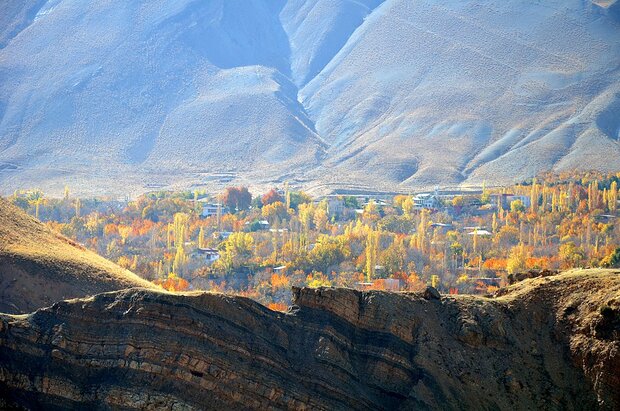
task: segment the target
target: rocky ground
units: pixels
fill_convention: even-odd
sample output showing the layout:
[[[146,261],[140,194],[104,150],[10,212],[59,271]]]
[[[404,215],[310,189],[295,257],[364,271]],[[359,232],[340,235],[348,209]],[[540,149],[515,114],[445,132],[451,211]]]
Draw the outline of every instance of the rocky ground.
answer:
[[[0,315],[0,396],[4,407],[39,409],[93,408],[134,409],[461,409],[494,410],[534,409],[563,410],[620,409],[620,272],[608,270],[583,270],[522,281],[498,297],[444,296],[379,292],[362,292],[345,289],[294,289],[294,304],[288,313],[273,312],[246,298],[204,293],[173,295],[140,288],[102,294],[90,298],[60,302],[29,315]]]

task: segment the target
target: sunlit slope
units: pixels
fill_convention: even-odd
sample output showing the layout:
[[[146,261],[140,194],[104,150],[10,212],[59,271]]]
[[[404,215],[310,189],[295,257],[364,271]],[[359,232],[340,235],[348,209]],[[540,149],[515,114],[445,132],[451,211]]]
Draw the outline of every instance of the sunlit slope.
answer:
[[[134,287],[157,288],[150,283],[96,254],[78,245],[59,234],[51,231],[44,225],[0,197],[0,312],[17,313],[28,312],[63,299],[81,297],[102,292]]]
[[[615,1],[549,0],[467,1],[348,0],[208,1],[179,0],[175,2],[131,0],[122,3],[70,1],[10,3],[0,14],[6,28],[0,31],[0,185],[3,191],[35,184],[60,192],[67,182],[79,191],[117,194],[136,193],[154,187],[220,186],[232,182],[267,185],[284,180],[316,188],[365,188],[408,191],[411,187],[512,181],[549,169],[594,168],[611,171],[620,168],[620,77],[620,11]]]

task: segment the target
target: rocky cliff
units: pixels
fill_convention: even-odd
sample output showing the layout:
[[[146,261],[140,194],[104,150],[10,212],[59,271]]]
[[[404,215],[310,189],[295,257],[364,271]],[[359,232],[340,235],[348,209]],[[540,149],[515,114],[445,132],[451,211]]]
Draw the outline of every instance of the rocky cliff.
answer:
[[[138,288],[58,303],[29,315],[0,315],[0,393],[4,406],[37,409],[95,408],[102,409],[465,409],[620,409],[620,273],[612,271],[586,270],[522,281],[499,297],[444,296],[437,300],[430,295],[361,292],[345,289],[294,289],[294,304],[288,313],[273,312],[246,298],[204,293],[174,295]]]

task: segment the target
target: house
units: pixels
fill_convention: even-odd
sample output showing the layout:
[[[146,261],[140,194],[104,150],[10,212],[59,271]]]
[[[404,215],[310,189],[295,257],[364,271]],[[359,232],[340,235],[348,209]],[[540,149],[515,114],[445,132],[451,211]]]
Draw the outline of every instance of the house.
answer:
[[[330,195],[314,200],[315,204],[318,204],[324,200],[327,204],[327,213],[332,216],[340,216],[344,213],[345,209],[345,201],[343,196],[339,195]]]
[[[449,223],[433,223],[429,226],[432,228],[438,230],[443,233],[445,233],[450,230],[453,229],[453,225]]]
[[[498,203],[500,207],[506,210],[510,210],[510,206],[513,201],[520,200],[527,209],[531,206],[531,200],[529,196],[523,195],[518,195],[512,194],[505,193],[501,194],[491,194],[491,203]]]
[[[201,255],[205,259],[208,264],[212,263],[220,258],[220,255],[218,250],[214,248],[197,248],[197,253]]]
[[[595,221],[600,222],[604,222],[608,223],[617,218],[617,216],[608,214],[604,214],[600,215],[594,216]]]
[[[245,225],[249,227],[251,231],[265,230],[269,229],[270,225],[270,223],[266,220],[255,220],[251,222],[249,221],[245,222]]]
[[[203,204],[202,213],[202,217],[205,218],[226,214],[228,213],[227,209],[220,204],[218,203],[205,203]]]
[[[229,238],[232,233],[233,232],[223,231],[221,232],[214,232],[213,234],[213,238],[218,239],[225,240]]]
[[[488,237],[492,236],[492,233],[485,229],[474,229],[474,230],[468,233],[468,235],[472,236],[476,235],[482,237]]]
[[[441,206],[441,202],[438,195],[437,190],[433,193],[425,193],[419,194],[413,197],[414,208],[415,210],[430,209],[437,209]]]
[[[327,210],[329,215],[341,216],[345,209],[345,204],[344,199],[340,196],[327,196],[327,202],[328,208]]]

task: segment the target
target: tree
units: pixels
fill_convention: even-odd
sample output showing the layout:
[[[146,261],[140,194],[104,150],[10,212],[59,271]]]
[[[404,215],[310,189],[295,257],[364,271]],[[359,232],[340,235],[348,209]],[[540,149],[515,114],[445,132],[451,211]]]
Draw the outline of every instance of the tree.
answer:
[[[276,202],[285,203],[285,199],[273,188],[261,197],[263,206],[267,205],[272,204]]]
[[[204,248],[205,244],[204,235],[204,228],[202,227],[201,226],[199,231],[198,238],[198,247],[200,248]]]
[[[216,266],[220,267],[228,271],[246,264],[251,257],[254,244],[254,241],[250,233],[236,232],[230,235],[221,245],[220,243],[221,258],[216,261]]]
[[[300,205],[306,203],[310,203],[312,202],[312,198],[307,194],[303,192],[291,192],[293,191],[289,192],[290,202],[289,207],[293,209],[297,210]]]
[[[375,273],[375,268],[377,264],[377,260],[379,240],[379,231],[369,230],[366,241],[366,281],[370,283]]]
[[[364,220],[368,222],[368,223],[372,223],[378,220],[380,217],[378,208],[374,200],[370,200],[364,208],[363,215]]]
[[[241,187],[227,187],[221,197],[221,201],[229,210],[233,212],[239,210],[247,210],[252,203],[252,196],[246,187],[239,186]]]
[[[620,268],[620,247],[618,247],[607,257],[604,259],[603,264],[604,266],[612,268]]]
[[[579,267],[582,264],[586,257],[585,251],[580,247],[578,247],[574,242],[570,241],[561,245],[559,251],[559,255],[561,259],[564,263],[564,267],[567,268]]]
[[[311,268],[324,272],[328,271],[330,267],[337,265],[343,262],[348,254],[343,239],[338,237],[333,237],[325,235],[321,235],[318,239],[314,247],[309,253],[308,258]]]
[[[414,204],[413,200],[411,196],[407,196],[407,197],[402,203],[402,208],[403,212],[406,216],[410,216],[412,213],[414,209]]]
[[[618,190],[617,183],[618,182],[614,181],[611,184],[610,189],[607,196],[608,202],[608,208],[610,212],[614,212],[617,210],[618,196]]]
[[[75,216],[79,218],[81,214],[81,201],[78,197],[75,201]]]
[[[268,219],[271,224],[275,223],[276,221],[280,221],[285,220],[288,216],[288,211],[284,203],[278,201],[278,202],[271,203],[266,205],[262,208],[261,213],[264,218]]]
[[[517,200],[512,201],[510,204],[510,208],[511,212],[516,213],[524,212],[526,209],[526,208],[522,201],[517,199]]]
[[[158,222],[158,217],[155,208],[150,204],[146,206],[145,206],[142,211],[142,219],[145,220],[150,220],[154,222]]]
[[[520,242],[520,244],[512,248],[508,259],[506,264],[506,268],[509,274],[512,274],[523,271],[527,268],[526,263],[528,257],[528,253],[526,248],[524,244]]]
[[[313,221],[315,226],[318,231],[321,232],[325,231],[327,227],[328,217],[327,211],[323,208],[321,207],[315,210]]]
[[[406,267],[406,259],[407,253],[403,241],[403,237],[397,237],[394,241],[381,255],[381,263],[385,268],[387,273],[393,274],[397,272],[404,271]]]

